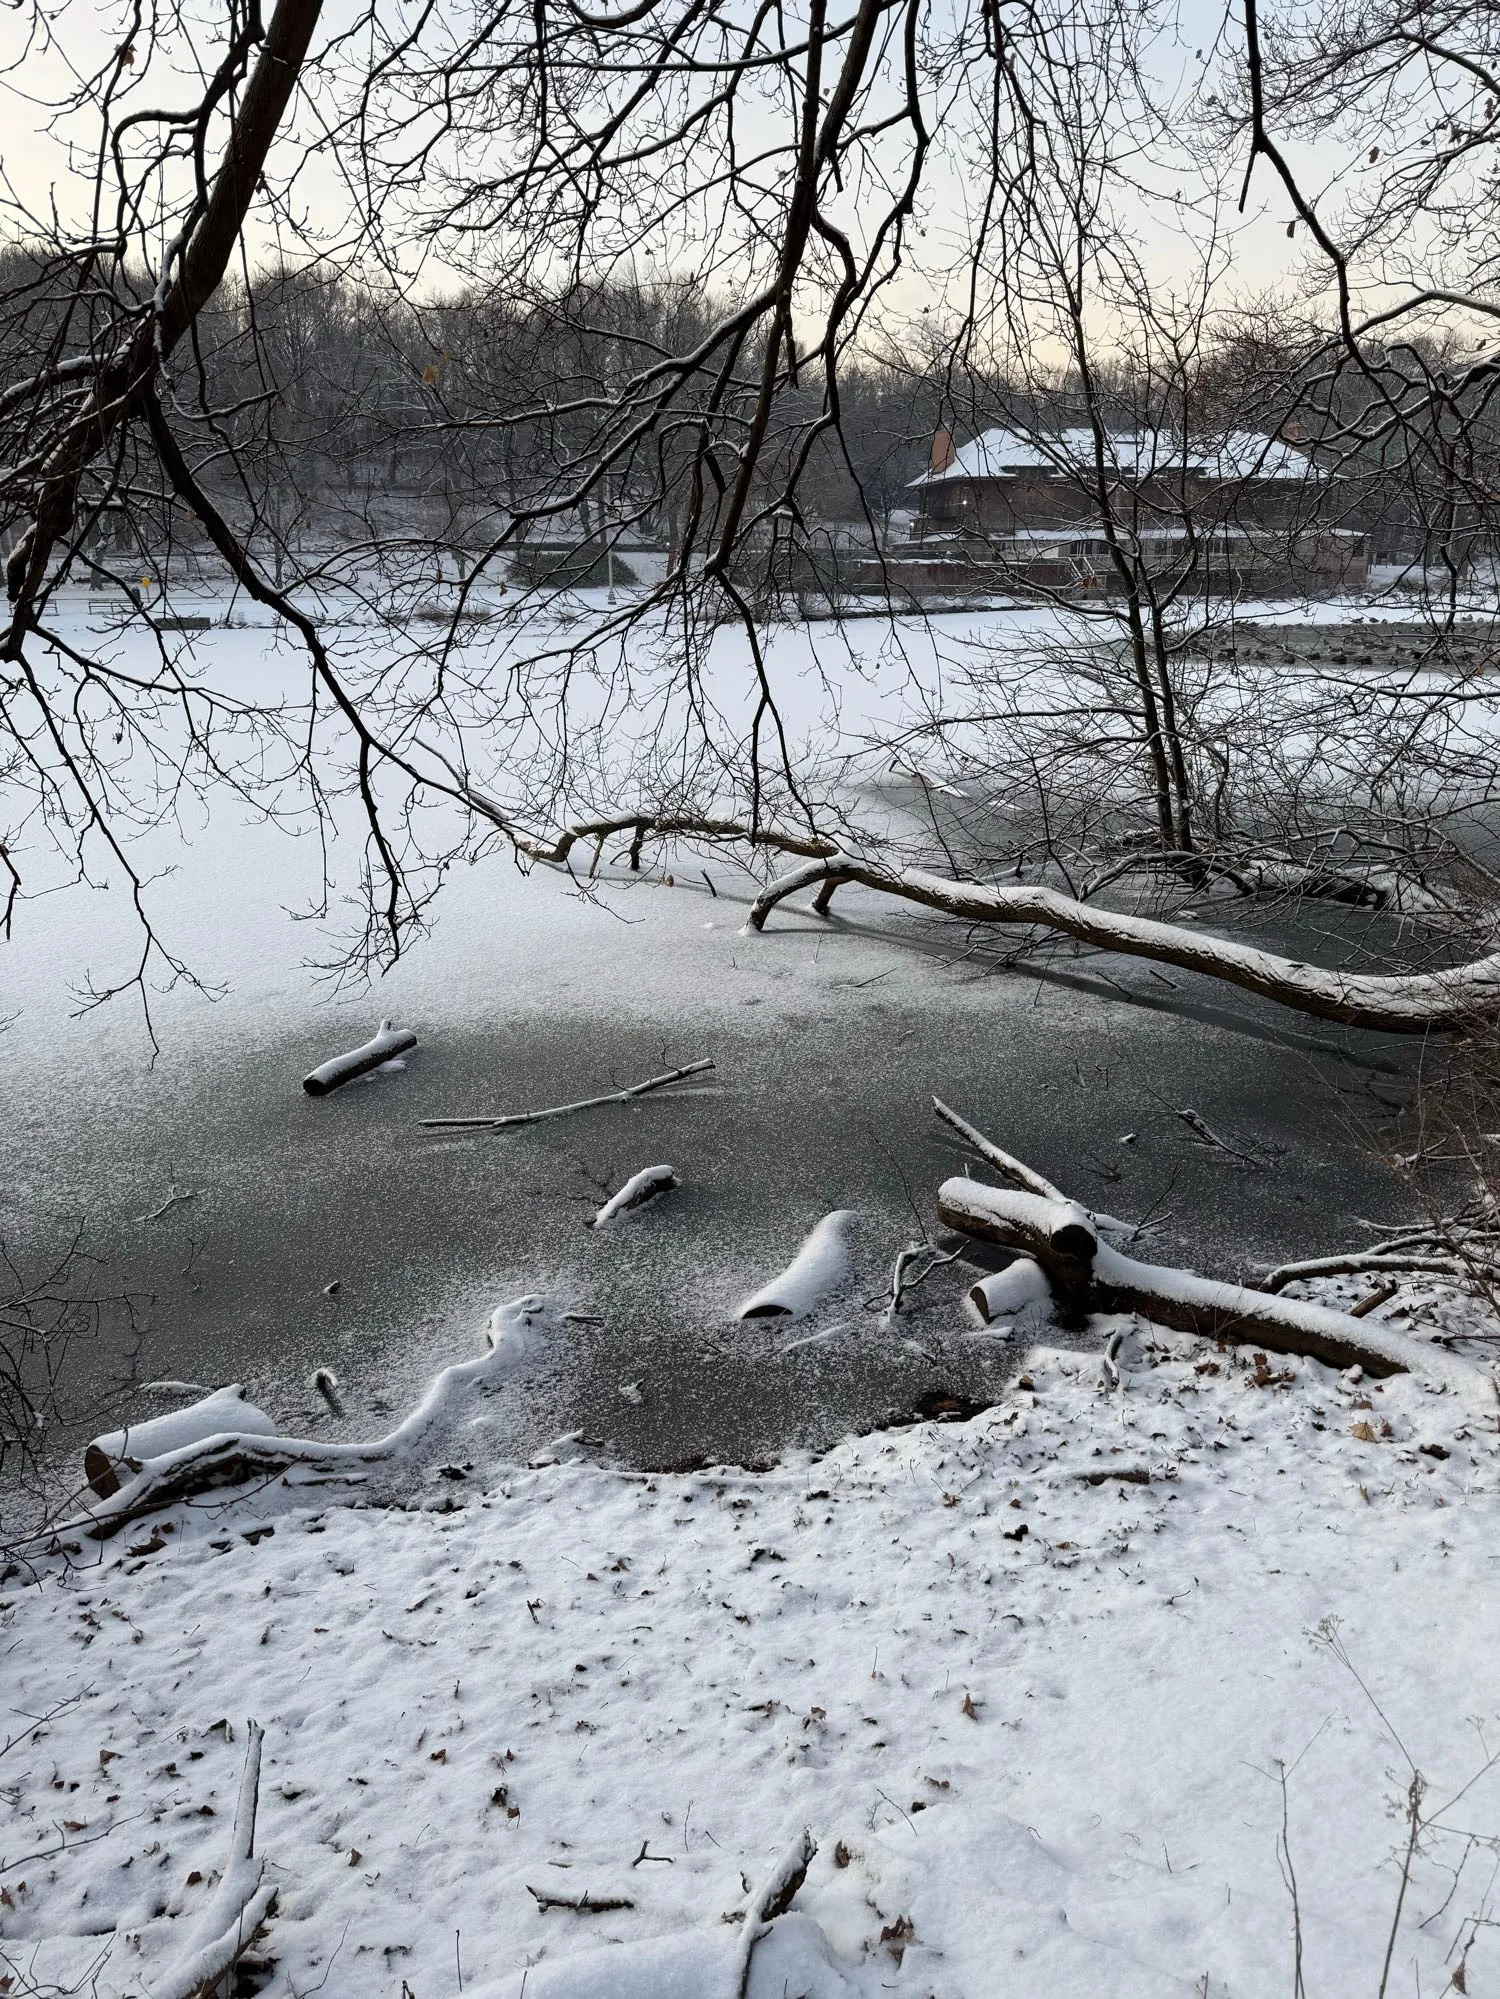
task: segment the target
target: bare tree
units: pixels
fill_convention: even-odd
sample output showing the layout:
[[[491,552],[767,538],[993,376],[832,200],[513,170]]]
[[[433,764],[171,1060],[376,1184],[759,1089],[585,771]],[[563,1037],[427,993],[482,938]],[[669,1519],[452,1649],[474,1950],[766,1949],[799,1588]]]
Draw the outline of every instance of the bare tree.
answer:
[[[154,961],[188,975],[154,927],[129,840],[192,788],[230,788],[266,814],[328,828],[352,801],[365,833],[368,920],[348,955],[355,970],[387,964],[422,920],[453,858],[501,843],[528,865],[624,834],[635,865],[647,839],[712,841],[796,857],[941,909],[978,897],[890,850],[859,822],[846,771],[810,759],[782,714],[768,650],[768,617],[827,556],[833,488],[882,552],[891,490],[851,433],[852,394],[928,290],[947,329],[947,403],[977,379],[1005,380],[1033,413],[1070,404],[1087,447],[1065,458],[1103,546],[1090,700],[1033,730],[1026,754],[1043,805],[1081,714],[1146,777],[1153,845],[1191,887],[1240,874],[1247,824],[1223,806],[1234,775],[1205,595],[1225,522],[1205,517],[1188,477],[1226,253],[1212,185],[1194,206],[1158,185],[1185,155],[1152,65],[1166,19],[1157,0],[1016,9],[859,0],[843,15],[651,0],[618,14],[501,9],[477,25],[370,8],[329,31],[311,0],[282,0],[268,25],[236,1],[223,47],[181,11],[127,34],[57,113],[66,131],[93,125],[96,165],[73,214],[34,216],[4,284],[4,345],[39,357],[0,397],[0,507],[14,532],[0,691],[9,787],[7,928],[22,894],[21,856],[47,837],[82,872],[103,859],[127,878],[144,926],[136,989]],[[305,659],[304,678],[254,697],[182,668],[170,638],[170,579],[207,563],[274,616]],[[1249,983],[1294,1006],[1422,1029],[1491,1004],[1493,964],[1329,996],[1295,964],[1267,959]],[[1396,430],[1368,413],[1395,392],[1362,352],[1363,414],[1346,417],[1351,321],[1344,305],[1339,350],[1310,335],[1285,373],[1278,422],[1313,411],[1318,448],[1351,461]],[[1125,933],[1076,908],[1049,836],[1010,920],[1077,933],[1235,978],[1233,952],[1160,925]],[[631,536],[665,543],[665,560],[623,597],[582,619],[559,615],[551,548],[610,578]],[[125,653],[81,648],[55,609],[78,578],[117,590],[144,643]],[[1132,205],[1199,233],[1194,282],[1164,301],[1126,225]],[[1270,133],[1265,59],[1248,17],[1249,147],[1294,183]],[[741,725],[710,690],[710,648],[737,632],[751,698]],[[1118,859],[1134,800],[1095,814],[1090,880]],[[156,107],[174,65],[205,80],[182,110]],[[338,468],[346,486],[337,536],[316,523]],[[380,645],[350,632],[349,604],[382,622]],[[973,196],[956,236],[944,223],[959,188]],[[909,378],[930,378],[931,333]],[[260,243],[281,261],[254,273]]]

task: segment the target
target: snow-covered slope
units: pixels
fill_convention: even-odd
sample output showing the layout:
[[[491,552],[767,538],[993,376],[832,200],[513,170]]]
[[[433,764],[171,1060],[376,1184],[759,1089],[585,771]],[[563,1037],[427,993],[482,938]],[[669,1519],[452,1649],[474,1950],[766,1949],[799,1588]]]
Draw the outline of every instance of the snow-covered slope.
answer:
[[[1283,1839],[1297,1883],[1309,1995],[1376,1994],[1396,1902],[1412,1764],[1431,1780],[1388,1993],[1448,1990],[1495,1863],[1463,1836],[1500,1831],[1500,1790],[1491,1771],[1445,1813],[1497,1744],[1494,1599],[1500,1447],[1494,1410],[1400,1377],[1372,1386],[1301,1363],[1136,1333],[1124,1345],[1118,1391],[1101,1385],[1097,1357],[1038,1349],[1014,1403],[962,1425],[874,1434],[769,1474],[629,1475],[577,1462],[516,1473],[493,1491],[435,1473],[426,1509],[382,1512],[306,1486],[200,1503],[54,1573],[5,1585],[4,1638],[3,1945],[18,1978],[96,1973],[100,1993],[151,1993],[151,1975],[212,1890],[251,1715],[266,1727],[258,1841],[281,1900],[263,1942],[272,1993],[444,1999],[547,1966],[533,1990],[605,1992],[600,1973],[570,1986],[556,1967],[582,1950],[699,1930],[669,1961],[719,1967],[750,1888],[804,1825],[820,1846],[797,1904],[839,1954],[805,1988],[982,1999],[1221,1999],[1292,1990],[1293,1914]],[[1457,1989],[1485,1991],[1500,1952],[1482,1929]],[[600,1914],[541,1908],[534,1892],[632,1903]],[[820,1953],[786,1933],[787,1992]]]

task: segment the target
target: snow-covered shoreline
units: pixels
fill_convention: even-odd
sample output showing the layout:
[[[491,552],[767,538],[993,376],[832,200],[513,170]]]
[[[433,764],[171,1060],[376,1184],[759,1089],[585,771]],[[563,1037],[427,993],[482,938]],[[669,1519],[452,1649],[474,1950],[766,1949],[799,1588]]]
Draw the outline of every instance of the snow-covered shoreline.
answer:
[[[1102,1386],[1096,1356],[1035,1349],[1014,1402],[966,1423],[873,1434],[761,1476],[729,1470],[653,1478],[575,1462],[516,1472],[481,1494],[469,1479],[436,1477],[426,1506],[386,1511],[283,1486],[184,1507],[33,1583],[13,1576],[4,1589],[6,1730],[70,1702],[4,1754],[4,1947],[19,1988],[96,1968],[99,1993],[141,1993],[212,1889],[251,1716],[267,1729],[258,1845],[281,1899],[263,1942],[274,1994],[447,1995],[620,1940],[723,1927],[804,1824],[820,1846],[796,1909],[823,1927],[851,1991],[953,1995],[1253,1994],[1291,1986],[1292,1906],[1278,1866],[1283,1762],[1310,1993],[1375,1992],[1395,1900],[1406,1748],[1431,1781],[1430,1811],[1479,1772],[1494,1740],[1495,1412],[1403,1377],[1366,1385],[1318,1366],[1146,1332],[1126,1341],[1119,1391]],[[1389,1991],[1444,1990],[1494,1864],[1481,1852],[1453,1884],[1464,1840],[1437,1836],[1416,1861]],[[1500,1826],[1493,1772],[1467,1794],[1450,1824],[1486,1837]],[[540,1909],[530,1890],[630,1900],[603,1915]],[[1485,1932],[1469,1954],[1469,1990],[1494,1943]]]

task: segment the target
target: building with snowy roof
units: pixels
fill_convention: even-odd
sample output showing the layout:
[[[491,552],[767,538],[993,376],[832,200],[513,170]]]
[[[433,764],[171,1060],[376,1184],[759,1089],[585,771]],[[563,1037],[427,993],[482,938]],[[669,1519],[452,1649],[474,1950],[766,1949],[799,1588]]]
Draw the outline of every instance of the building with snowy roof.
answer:
[[[1262,433],[1236,430],[1190,441],[1166,430],[1096,433],[1084,426],[1019,431],[998,425],[960,446],[943,430],[934,439],[931,468],[912,485],[918,506],[909,537],[928,556],[1002,565],[1013,580],[1048,589],[1110,589],[1118,578],[1116,548],[1155,571],[1193,567],[1210,585],[1238,588],[1283,580],[1292,570],[1344,586],[1364,583],[1366,533],[1346,518],[1350,502],[1345,486],[1293,443]]]

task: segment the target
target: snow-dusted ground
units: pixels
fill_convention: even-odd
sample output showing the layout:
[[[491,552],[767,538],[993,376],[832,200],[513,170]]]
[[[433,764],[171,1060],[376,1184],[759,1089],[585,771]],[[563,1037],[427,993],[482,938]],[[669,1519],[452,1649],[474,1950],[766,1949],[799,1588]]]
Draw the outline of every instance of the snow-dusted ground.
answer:
[[[258,1841],[281,1897],[262,1944],[273,1994],[441,1998],[512,1977],[505,1991],[731,1996],[723,1939],[753,1884],[804,1824],[820,1847],[796,1907],[822,1926],[842,1966],[775,1983],[777,1995],[902,1992],[953,1999],[1183,1999],[1292,1991],[1293,1907],[1279,1853],[1284,1798],[1310,1995],[1485,1993],[1498,1973],[1490,1911],[1500,1810],[1494,1596],[1500,1448],[1493,1400],[1429,1391],[1408,1376],[1366,1385],[1318,1367],[1136,1332],[1112,1393],[1093,1357],[1038,1348],[1013,1402],[965,1424],[872,1435],[766,1475],[632,1476],[576,1463],[516,1472],[484,1491],[440,1476],[420,1509],[360,1509],[308,1488],[181,1508],[61,1573],[11,1578],[4,1593],[3,1928],[13,1987],[141,1994],[212,1887],[252,1716],[267,1729]],[[626,1985],[633,1952],[567,1980],[559,1967],[575,1952],[689,1929],[689,1976]],[[1430,1784],[1387,1988],[1379,1980],[1400,1888],[1401,1812],[1414,1764]],[[610,1913],[541,1912],[532,1892],[631,1901]],[[818,1964],[789,1932],[782,1967]]]

